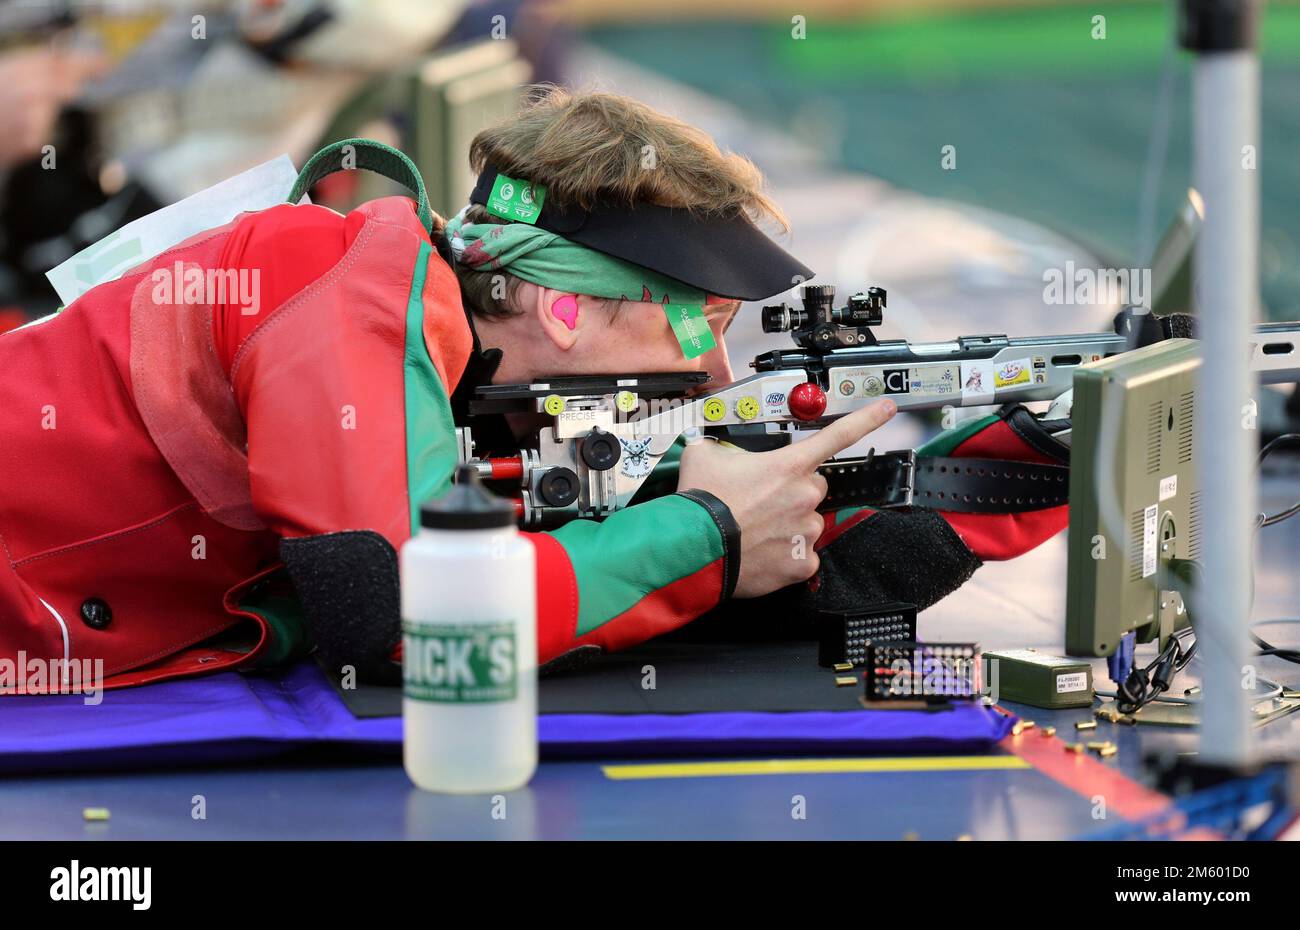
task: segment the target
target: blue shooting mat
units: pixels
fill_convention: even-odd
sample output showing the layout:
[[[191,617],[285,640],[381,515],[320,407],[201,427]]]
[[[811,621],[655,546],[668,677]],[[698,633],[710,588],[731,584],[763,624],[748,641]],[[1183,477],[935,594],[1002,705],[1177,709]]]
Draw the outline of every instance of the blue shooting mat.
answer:
[[[611,657],[636,674],[634,686],[610,688],[610,676],[622,675],[616,662],[596,676],[577,674],[543,680],[539,736],[543,758],[711,755],[766,753],[970,753],[988,749],[1009,732],[1013,720],[975,703],[962,703],[935,710],[869,710],[856,703],[859,689],[835,688],[830,672],[803,664],[788,680],[802,684],[786,689],[764,669],[780,654],[750,647],[721,655],[713,650],[709,676],[679,671],[692,665],[679,654],[660,655],[656,688],[644,689],[646,653]],[[104,692],[99,705],[86,705],[83,695],[0,696],[0,773],[223,763],[261,758],[313,745],[360,752],[400,752],[402,724],[399,689],[374,689],[349,702],[313,661],[303,661],[279,672],[227,673]],[[553,712],[589,699],[596,690],[612,696],[606,703],[620,712]],[[644,708],[698,705],[702,694],[716,707],[698,712],[637,712]],[[745,709],[754,706],[807,706],[811,695],[828,709],[779,711]],[[755,655],[764,661],[736,661],[738,655]],[[764,692],[755,696],[754,680],[764,683]],[[729,681],[725,670],[741,668]],[[584,706],[603,709],[599,700]]]

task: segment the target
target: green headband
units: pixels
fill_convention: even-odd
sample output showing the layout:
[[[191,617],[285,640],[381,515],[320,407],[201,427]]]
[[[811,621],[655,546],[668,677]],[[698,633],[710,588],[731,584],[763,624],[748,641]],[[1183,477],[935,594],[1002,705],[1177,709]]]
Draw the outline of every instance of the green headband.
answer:
[[[471,270],[507,272],[521,279],[554,290],[599,297],[661,304],[686,358],[694,358],[716,348],[716,341],[703,313],[704,292],[650,270],[585,247],[523,222],[497,223],[465,223],[462,213],[448,221],[445,232],[458,263]]]

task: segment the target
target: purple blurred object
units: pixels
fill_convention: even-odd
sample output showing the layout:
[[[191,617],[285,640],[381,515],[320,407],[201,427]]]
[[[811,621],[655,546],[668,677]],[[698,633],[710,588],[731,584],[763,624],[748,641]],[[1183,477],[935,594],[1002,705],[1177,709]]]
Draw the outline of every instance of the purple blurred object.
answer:
[[[400,717],[355,718],[315,664],[306,660],[278,674],[225,674],[106,692],[101,705],[87,706],[80,695],[0,697],[0,773],[88,770],[236,762],[262,758],[311,745],[363,751],[400,752],[403,725]],[[985,750],[1008,733],[1014,720],[970,702],[939,711],[863,710],[830,712],[662,714],[658,715],[552,714],[539,718],[539,737],[544,758],[794,752],[805,753],[966,752]]]

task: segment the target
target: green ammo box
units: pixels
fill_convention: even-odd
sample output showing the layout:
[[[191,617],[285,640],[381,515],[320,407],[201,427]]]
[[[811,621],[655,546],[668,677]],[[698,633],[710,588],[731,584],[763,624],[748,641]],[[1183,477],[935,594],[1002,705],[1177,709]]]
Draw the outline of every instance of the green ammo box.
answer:
[[[1093,700],[1092,666],[1088,661],[1040,653],[1029,649],[984,652],[984,688],[999,701],[1012,701],[1048,709],[1090,706]]]

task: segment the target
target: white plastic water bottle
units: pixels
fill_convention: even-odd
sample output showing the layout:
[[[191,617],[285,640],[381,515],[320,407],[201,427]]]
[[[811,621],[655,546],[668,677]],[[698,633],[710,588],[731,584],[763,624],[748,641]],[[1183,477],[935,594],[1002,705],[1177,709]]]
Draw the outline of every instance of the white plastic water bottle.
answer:
[[[410,779],[425,791],[492,794],[521,787],[531,779],[537,765],[536,605],[534,548],[517,531],[514,507],[484,490],[473,466],[460,465],[451,491],[421,509],[421,529],[401,549],[404,701],[404,765]]]

